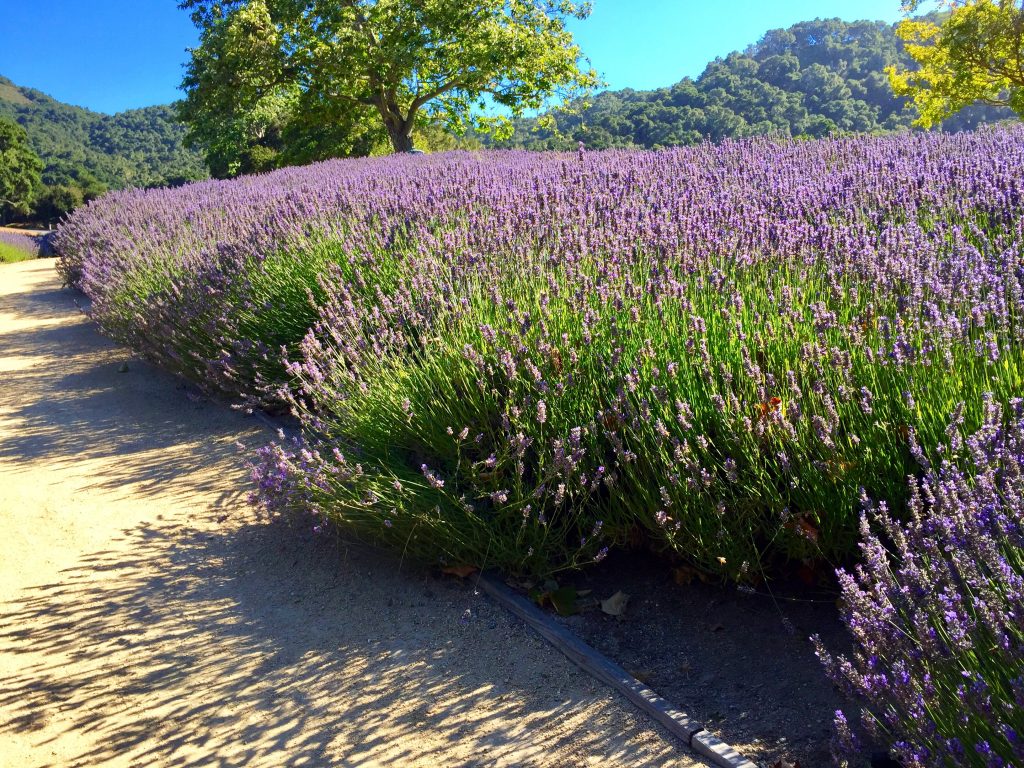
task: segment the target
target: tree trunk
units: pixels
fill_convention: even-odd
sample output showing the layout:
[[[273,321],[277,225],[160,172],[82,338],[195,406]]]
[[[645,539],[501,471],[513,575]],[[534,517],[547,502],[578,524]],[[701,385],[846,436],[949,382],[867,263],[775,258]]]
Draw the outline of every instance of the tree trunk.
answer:
[[[408,152],[413,149],[413,141],[411,135],[411,123],[406,125],[393,127],[392,125],[388,125],[388,131],[393,147],[394,153],[401,153]]]
[[[388,133],[395,153],[404,153],[413,149],[412,131],[414,124],[414,113],[404,116],[396,100],[385,96],[377,105]]]

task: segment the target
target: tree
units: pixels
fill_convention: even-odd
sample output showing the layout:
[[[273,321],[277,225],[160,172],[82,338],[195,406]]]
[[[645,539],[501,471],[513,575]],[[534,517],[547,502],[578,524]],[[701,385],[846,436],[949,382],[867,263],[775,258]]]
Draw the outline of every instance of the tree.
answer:
[[[194,180],[208,177],[203,156],[183,146],[186,129],[178,121],[172,105],[154,106],[107,115],[59,102],[39,91],[19,86],[0,75],[0,115],[15,121],[27,131],[30,145],[43,161],[42,181],[45,186],[87,186],[84,174],[90,174],[106,188],[143,187],[158,186],[182,179]]]
[[[46,187],[35,203],[35,216],[41,221],[49,223],[55,222],[85,202],[85,197],[80,188],[76,186],[57,185]]]
[[[582,54],[565,25],[569,18],[587,18],[590,3],[567,0],[325,0],[183,0],[181,7],[189,10],[202,33],[199,47],[193,50],[183,87],[187,95],[180,114],[190,127],[190,140],[206,147],[209,156],[233,163],[237,148],[263,142],[273,124],[283,124],[281,136],[290,135],[288,125],[316,123],[298,133],[309,136],[326,126],[342,126],[354,140],[317,151],[364,152],[377,130],[385,135],[394,152],[411,150],[416,129],[432,122],[460,135],[469,127],[507,134],[511,119],[542,108],[554,97],[568,98],[598,83],[595,73],[581,69]],[[487,117],[489,106],[498,105],[505,114]]]
[[[203,30],[200,47],[193,49],[182,86],[188,96],[179,106],[179,116],[189,127],[186,144],[204,149],[208,166],[215,177],[222,177],[272,168],[282,147],[282,136],[288,115],[295,107],[299,94],[297,86],[290,80],[282,35],[271,19],[269,10],[263,0],[257,0],[236,8],[224,18],[216,14]]]
[[[894,94],[911,98],[919,113],[916,125],[930,127],[973,103],[1010,107],[1019,115],[1024,115],[1024,11],[1019,6],[1019,0],[961,0],[952,3],[951,11],[938,23],[929,19],[906,19],[897,27],[897,34],[906,42],[906,50],[919,67],[913,71],[892,66],[886,69]],[[903,6],[909,12],[917,9],[921,0],[911,0]]]
[[[31,204],[41,183],[42,161],[29,145],[26,131],[17,123],[9,119],[0,117],[0,212],[5,220],[10,215],[27,214],[31,209]]]
[[[49,185],[44,184],[34,202],[33,210],[34,218],[43,222],[55,222],[78,207],[97,198],[106,193],[107,187],[87,170],[79,170],[74,177],[65,183]]]

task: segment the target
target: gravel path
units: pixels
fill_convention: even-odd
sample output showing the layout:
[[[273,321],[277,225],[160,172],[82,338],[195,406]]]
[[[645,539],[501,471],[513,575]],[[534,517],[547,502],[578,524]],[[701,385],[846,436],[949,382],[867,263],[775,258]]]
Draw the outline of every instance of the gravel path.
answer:
[[[74,294],[61,290],[50,259],[0,266],[0,658],[0,767],[85,766],[457,766],[704,765],[468,586],[415,570],[384,555],[278,522],[261,521],[246,507],[236,444],[260,445],[268,436],[253,420],[198,397],[184,385],[104,340],[74,307]]]

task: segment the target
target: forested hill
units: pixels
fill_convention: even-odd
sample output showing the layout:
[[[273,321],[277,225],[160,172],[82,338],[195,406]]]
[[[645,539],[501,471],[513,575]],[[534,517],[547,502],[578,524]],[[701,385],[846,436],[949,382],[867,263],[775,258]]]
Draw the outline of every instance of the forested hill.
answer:
[[[913,65],[891,25],[873,21],[845,22],[835,19],[803,22],[786,29],[771,30],[756,44],[710,63],[697,79],[685,78],[672,86],[651,91],[622,90],[602,92],[591,100],[591,106],[577,114],[553,112],[561,136],[537,130],[535,120],[517,121],[514,138],[502,145],[541,149],[572,149],[579,140],[591,148],[640,146],[650,148],[764,134],[818,137],[838,132],[883,132],[908,129],[915,115],[891,92],[884,70],[889,64]],[[1014,116],[1010,111],[980,106],[966,109],[943,124],[945,130],[961,130]]]
[[[172,106],[155,106],[108,115],[60,102],[37,90],[20,87],[0,75],[0,115],[10,116],[26,129],[30,143],[45,165],[43,180],[48,186],[73,185],[88,186],[97,182],[103,187],[157,186],[204,178],[208,175],[201,155],[183,146],[185,128],[176,121]]]

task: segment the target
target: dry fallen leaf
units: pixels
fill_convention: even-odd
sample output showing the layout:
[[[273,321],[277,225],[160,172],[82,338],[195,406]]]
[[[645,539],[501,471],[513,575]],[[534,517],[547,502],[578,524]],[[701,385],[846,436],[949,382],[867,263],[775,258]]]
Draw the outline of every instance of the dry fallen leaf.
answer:
[[[778,761],[772,765],[772,768],[800,768],[800,763],[796,760],[791,760],[787,758],[783,758]]]
[[[549,593],[549,598],[557,613],[562,616],[568,616],[578,613],[577,598],[576,590],[571,587],[564,587]]]
[[[571,587],[564,587],[560,588],[553,582],[545,582],[555,585],[550,589],[544,590],[536,588],[530,590],[529,597],[539,606],[543,608],[549,602],[559,615],[566,616],[574,615],[579,612],[580,606],[577,601],[578,595],[575,589]]]
[[[677,568],[673,569],[673,577],[676,584],[682,586],[689,585],[697,575],[695,570],[686,566],[682,566]]]
[[[601,602],[601,607],[603,612],[610,615],[619,617],[624,614],[630,596],[620,591],[618,591],[607,599]]]
[[[477,567],[470,565],[459,565],[457,566],[446,566],[441,569],[442,573],[456,576],[460,578],[465,578],[474,573],[478,570]]]
[[[673,569],[673,577],[676,584],[680,586],[685,586],[691,584],[695,578],[704,583],[708,583],[708,576],[703,572],[690,566],[682,565]]]
[[[815,566],[804,563],[800,565],[797,571],[797,575],[802,582],[809,586],[813,586],[819,582],[821,574]]]

